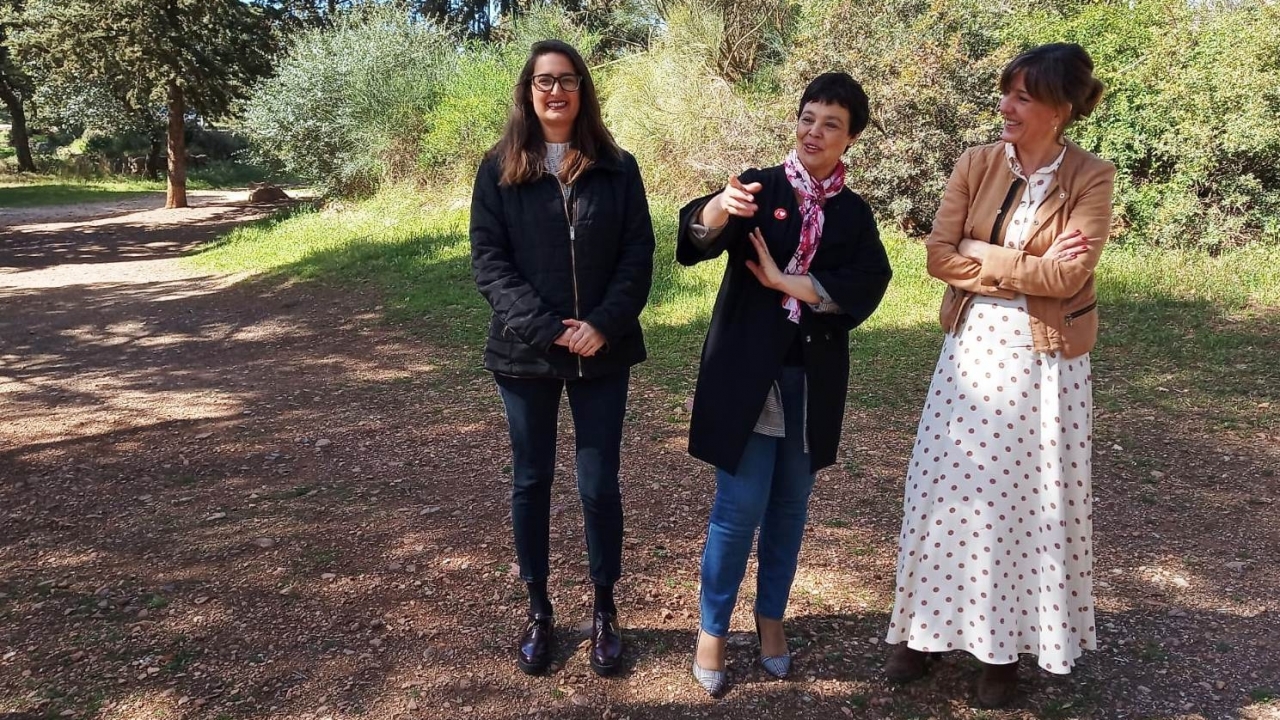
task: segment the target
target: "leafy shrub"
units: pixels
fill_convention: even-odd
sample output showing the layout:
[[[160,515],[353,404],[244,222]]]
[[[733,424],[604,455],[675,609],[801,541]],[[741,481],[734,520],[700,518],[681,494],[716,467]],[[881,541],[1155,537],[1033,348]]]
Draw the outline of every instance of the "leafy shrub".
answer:
[[[259,155],[282,165],[290,173],[319,184],[326,190],[342,192],[368,192],[384,179],[412,175],[416,168],[419,142],[444,81],[457,63],[457,42],[451,33],[433,24],[414,20],[392,6],[379,5],[339,17],[332,28],[317,28],[301,32],[277,67],[276,75],[260,84],[245,110],[245,121]]]
[[[426,130],[420,139],[419,156],[420,167],[426,174],[446,174],[454,180],[470,181],[483,155],[499,138],[513,100],[513,84],[525,62],[531,45],[540,39],[560,39],[575,47],[590,64],[596,59],[595,54],[600,45],[600,37],[576,24],[572,16],[556,6],[539,6],[519,18],[495,43],[470,43],[459,57],[454,71],[442,80],[440,99],[426,119]],[[599,91],[605,76],[598,72],[592,72]]]
[[[994,139],[998,71],[1013,53],[1002,47],[996,34],[1003,19],[993,4],[972,1],[943,3],[878,0],[870,3],[839,0],[810,4],[805,26],[811,30],[801,36],[787,66],[786,79],[790,95],[798,99],[807,81],[825,71],[846,71],[862,84],[870,97],[872,123],[850,152],[851,185],[883,216],[899,223],[905,230],[924,232],[930,228],[943,188],[956,160],[965,148]]]
[[[220,160],[213,160],[208,164],[198,168],[190,168],[188,172],[188,181],[212,188],[243,188],[251,182],[262,181],[282,182],[290,179],[263,167],[244,162]]]
[[[239,132],[231,130],[213,129],[200,124],[188,123],[186,137],[187,150],[189,154],[203,154],[215,161],[229,161],[244,155],[250,144],[249,138]]]
[[[516,61],[500,48],[477,46],[467,52],[463,61],[445,83],[441,99],[428,119],[428,127],[420,142],[419,163],[425,172],[432,173],[444,169],[456,169],[461,177],[473,175],[482,155],[499,137],[512,101],[512,84],[519,71],[523,57]]]
[[[77,143],[82,143],[81,152],[105,158],[113,158],[129,155],[145,154],[149,148],[149,139],[141,133],[128,131],[110,132],[87,130]]]
[[[1033,0],[803,0],[787,2],[708,0],[619,0],[613,13],[571,12],[540,2],[514,24],[501,25],[492,42],[460,45],[441,28],[409,20],[386,6],[345,17],[330,28],[305,31],[249,106],[248,121],[258,143],[294,173],[340,191],[368,189],[387,177],[469,179],[481,155],[497,139],[511,101],[512,84],[532,41],[555,36],[576,45],[592,65],[608,123],[622,145],[637,155],[651,192],[681,199],[720,186],[731,172],[779,161],[792,142],[795,104],[805,84],[822,71],[845,70],[862,82],[871,98],[873,123],[850,153],[853,186],[886,218],[915,233],[928,230],[948,174],[962,149],[997,138],[998,73],[1020,49],[1050,41],[1077,41],[1091,52],[1109,92],[1094,116],[1069,129],[1069,137],[1117,165],[1117,220],[1120,236],[1132,241],[1218,250],[1251,242],[1280,243],[1280,36],[1280,4],[1240,2]],[[652,22],[647,47],[625,53],[645,22]]]
[[[1177,247],[1199,246],[1214,251],[1254,241],[1280,243],[1280,82],[1280,8],[1270,4],[1191,4],[1170,0],[1141,0],[1130,5],[1096,4],[1064,17],[1042,12],[1028,13],[1011,37],[1022,45],[1061,39],[1082,43],[1090,52],[1108,92],[1095,117],[1070,132],[1083,146],[1118,164],[1117,207],[1121,228],[1130,239]]]
[[[720,75],[721,48],[727,44],[725,18],[711,6],[685,2],[669,9],[664,29],[646,52],[634,54],[618,62],[611,76],[604,109],[606,122],[621,144],[636,155],[650,188],[679,197],[690,197],[723,185],[728,176],[749,167],[779,163],[788,146],[791,129],[790,100],[770,93],[767,82],[761,79],[734,84]]]

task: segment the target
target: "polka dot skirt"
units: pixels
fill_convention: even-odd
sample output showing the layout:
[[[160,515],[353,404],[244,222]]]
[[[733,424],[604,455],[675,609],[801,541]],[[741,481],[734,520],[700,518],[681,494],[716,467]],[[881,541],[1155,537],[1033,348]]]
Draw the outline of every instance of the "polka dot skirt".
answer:
[[[1067,359],[1033,352],[1025,299],[973,298],[960,334],[947,336],[920,420],[906,484],[895,599],[887,640],[922,651],[965,650],[987,664],[1015,663],[1019,653],[1037,654],[1040,667],[1055,673],[1068,673],[1083,650],[1096,648],[1092,592],[1091,461],[1092,392],[1089,356]]]

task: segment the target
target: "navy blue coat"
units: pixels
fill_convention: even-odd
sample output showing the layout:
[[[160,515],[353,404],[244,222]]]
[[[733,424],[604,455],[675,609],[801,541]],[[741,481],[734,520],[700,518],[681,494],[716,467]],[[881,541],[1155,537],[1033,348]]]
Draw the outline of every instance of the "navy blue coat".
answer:
[[[809,270],[843,311],[835,314],[816,313],[803,302],[799,325],[788,320],[780,292],[763,287],[744,264],[756,254],[746,234],[759,226],[775,262],[784,270],[799,242],[801,220],[796,197],[780,166],[749,170],[740,176],[742,183],[762,182],[763,188],[756,196],[759,213],[751,219],[732,217],[711,248],[703,250],[693,242],[690,227],[712,194],[692,201],[681,210],[676,260],[687,266],[728,253],[728,261],[702,352],[690,427],[689,452],[699,459],[734,474],[773,381],[779,377],[787,352],[799,335],[808,385],[807,429],[813,472],[835,463],[842,425],[849,373],[849,332],[870,316],[883,298],[892,273],[871,209],[861,197],[847,188],[825,202],[824,231]]]
[[[495,157],[486,158],[479,167],[472,195],[470,230],[473,277],[493,310],[484,353],[484,366],[494,372],[523,377],[590,378],[621,371],[647,358],[639,317],[650,293],[654,236],[644,187],[635,159],[625,151],[620,159],[601,158],[575,181],[568,203],[555,176],[546,174],[535,181],[512,186],[499,186],[500,164]],[[568,318],[587,321],[604,336],[608,344],[593,356],[585,359],[554,343]]]

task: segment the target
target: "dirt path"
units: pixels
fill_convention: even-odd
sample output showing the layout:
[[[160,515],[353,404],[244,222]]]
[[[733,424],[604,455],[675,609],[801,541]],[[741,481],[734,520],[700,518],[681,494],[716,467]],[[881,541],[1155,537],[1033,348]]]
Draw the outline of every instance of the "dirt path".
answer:
[[[965,656],[948,656],[920,684],[894,689],[880,675],[901,489],[914,418],[853,410],[843,464],[821,476],[791,609],[797,677],[778,683],[753,666],[746,596],[732,637],[732,692],[720,703],[706,699],[686,676],[696,623],[697,562],[710,498],[710,473],[684,454],[682,400],[635,382],[625,468],[627,576],[619,590],[630,664],[621,678],[593,677],[579,643],[590,600],[570,455],[563,450],[553,512],[553,593],[561,626],[559,661],[553,674],[533,679],[516,672],[509,648],[523,612],[507,526],[507,452],[501,408],[474,351],[435,347],[380,324],[378,298],[310,285],[285,286],[194,273],[179,257],[260,211],[231,196],[198,194],[194,211],[156,211],[143,203],[5,214],[0,230],[0,718],[578,718],[1020,718],[1275,718],[1263,694],[1280,686],[1274,436],[1254,443],[1134,412],[1100,419],[1098,469],[1099,649],[1070,677],[1048,676],[1024,661],[1025,690],[1013,710],[979,713],[967,707],[978,666]],[[1162,486],[1179,513],[1154,513],[1140,501],[1146,470],[1127,461],[1137,446],[1164,457],[1178,479]]]

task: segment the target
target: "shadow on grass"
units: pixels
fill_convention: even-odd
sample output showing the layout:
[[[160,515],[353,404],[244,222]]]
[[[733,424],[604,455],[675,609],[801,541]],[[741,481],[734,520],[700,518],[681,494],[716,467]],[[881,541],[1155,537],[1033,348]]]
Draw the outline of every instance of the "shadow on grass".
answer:
[[[1280,308],[1259,308],[1242,313],[1206,300],[1186,300],[1155,294],[1137,298],[1108,295],[1104,286],[1101,303],[1102,329],[1094,357],[1098,406],[1111,412],[1138,403],[1155,413],[1194,412],[1226,428],[1273,426],[1276,412],[1268,409],[1280,399],[1280,331]],[[272,277],[311,279],[379,289],[385,299],[384,310],[390,322],[479,358],[490,309],[474,288],[469,265],[469,242],[462,222],[444,231],[416,233],[395,242],[366,239],[316,253],[272,271]],[[663,226],[655,262],[655,282],[645,319],[650,358],[636,373],[676,395],[690,395],[721,267],[685,269],[671,261],[670,228]],[[942,338],[934,322],[883,327],[873,322],[851,334],[850,406],[867,410],[914,410],[925,394]]]
[[[93,202],[106,202],[144,197],[163,191],[163,186],[153,189],[117,189],[86,184],[70,183],[52,183],[48,184],[0,187],[0,218],[5,208],[21,208],[43,206],[68,205]]]

